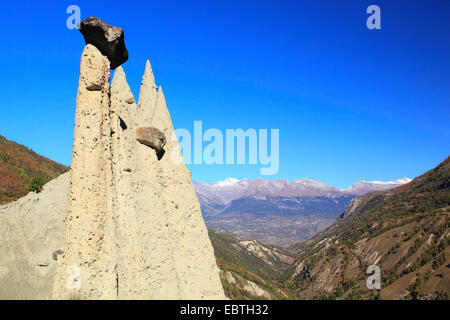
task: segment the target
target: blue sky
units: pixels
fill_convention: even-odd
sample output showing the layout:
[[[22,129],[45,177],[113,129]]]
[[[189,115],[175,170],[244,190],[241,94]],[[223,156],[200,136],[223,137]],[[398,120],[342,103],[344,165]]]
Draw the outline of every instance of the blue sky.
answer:
[[[0,80],[0,134],[27,146],[43,155],[70,166],[76,93],[80,57],[85,41],[79,31],[66,29],[67,7],[76,3],[81,9],[82,19],[94,15],[113,25],[123,27],[130,58],[123,66],[133,93],[137,96],[146,59],[151,60],[157,83],[162,85],[175,127],[192,130],[194,120],[202,120],[204,128],[280,129],[280,166],[278,174],[270,177],[286,179],[309,178],[342,188],[360,180],[391,180],[407,176],[412,178],[432,168],[449,155],[450,145],[450,2],[446,1],[240,1],[82,1],[26,1],[2,3],[0,26],[2,73]],[[190,165],[194,180],[210,182],[230,177],[241,179],[259,177],[260,165]],[[366,25],[366,7],[376,3],[381,9],[381,30],[367,30]]]

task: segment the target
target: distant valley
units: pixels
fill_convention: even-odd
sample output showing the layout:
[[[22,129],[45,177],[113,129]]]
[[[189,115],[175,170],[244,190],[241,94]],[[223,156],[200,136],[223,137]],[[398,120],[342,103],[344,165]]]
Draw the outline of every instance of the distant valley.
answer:
[[[231,234],[210,230],[210,236],[221,271],[222,282],[227,296],[233,299],[251,299],[255,298],[278,299],[321,299],[332,300],[386,299],[403,300],[416,299],[449,300],[450,284],[449,218],[450,202],[450,156],[435,168],[416,178],[409,183],[393,189],[370,192],[353,199],[342,215],[330,226],[307,241],[286,248],[264,245],[254,240],[245,241]],[[380,289],[371,289],[367,287],[367,267],[377,265],[381,273]]]
[[[338,216],[342,214],[352,199],[368,192],[391,189],[412,181],[406,178],[388,182],[374,181],[370,182],[361,181],[343,190],[316,181],[305,179],[299,179],[294,181],[261,179],[247,180],[228,179],[210,184],[194,182],[194,186],[201,205],[203,216],[208,228],[218,230],[228,231],[244,239],[255,239],[267,244],[287,246],[309,239],[317,233],[332,224]]]

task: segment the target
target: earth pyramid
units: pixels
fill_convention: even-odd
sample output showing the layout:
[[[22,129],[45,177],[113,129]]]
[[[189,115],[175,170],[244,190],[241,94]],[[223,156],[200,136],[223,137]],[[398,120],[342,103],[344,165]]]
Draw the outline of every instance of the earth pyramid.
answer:
[[[156,85],[150,62],[146,64],[137,106],[127,82],[122,66],[117,66],[110,86],[110,66],[114,52],[104,55],[98,47],[87,41],[81,59],[76,111],[71,174],[61,250],[58,255],[52,293],[54,299],[225,299],[212,247],[191,180],[190,173],[184,164],[162,89]],[[97,18],[88,18],[99,26]],[[101,30],[108,31],[108,25]]]

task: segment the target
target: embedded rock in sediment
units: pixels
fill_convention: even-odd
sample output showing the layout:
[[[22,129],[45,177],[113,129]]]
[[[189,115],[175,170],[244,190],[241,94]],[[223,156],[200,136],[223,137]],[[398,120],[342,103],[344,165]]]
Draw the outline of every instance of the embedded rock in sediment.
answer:
[[[116,27],[107,24],[101,20],[95,17],[90,17],[80,22],[80,31],[83,35],[87,44],[91,44],[98,48],[103,55],[107,56],[111,64],[111,70],[116,68],[128,60],[128,52],[125,46],[124,37],[124,29]]]
[[[165,135],[161,131],[156,128],[152,127],[141,127],[136,130],[136,138],[139,142],[156,150],[157,151],[161,151],[166,143],[166,139]]]

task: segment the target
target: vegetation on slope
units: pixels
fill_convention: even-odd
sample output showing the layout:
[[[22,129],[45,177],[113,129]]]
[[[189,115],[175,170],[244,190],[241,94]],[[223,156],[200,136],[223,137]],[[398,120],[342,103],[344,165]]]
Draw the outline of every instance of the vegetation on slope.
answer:
[[[29,192],[39,190],[42,185],[70,169],[65,166],[39,155],[24,146],[8,140],[4,137],[0,135],[0,205],[17,199],[23,196]]]
[[[215,253],[217,263],[221,272],[221,278],[224,289],[227,296],[232,299],[285,299],[296,298],[290,290],[281,290],[278,285],[280,281],[282,274],[288,270],[293,261],[292,254],[289,250],[273,246],[269,246],[263,245],[255,240],[244,241],[233,235],[222,231],[209,230],[209,234]]]
[[[410,183],[393,190],[370,193],[356,199],[357,203],[350,204],[344,217],[309,241],[291,248],[298,252],[294,270],[291,276],[284,281],[285,286],[294,290],[303,298],[352,299],[368,299],[372,298],[395,299],[447,299],[450,291],[450,261],[449,236],[450,224],[448,219],[450,212],[450,157],[437,167],[414,180]],[[382,278],[381,290],[368,290],[366,284],[368,265],[377,265],[381,268]]]

